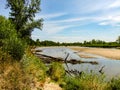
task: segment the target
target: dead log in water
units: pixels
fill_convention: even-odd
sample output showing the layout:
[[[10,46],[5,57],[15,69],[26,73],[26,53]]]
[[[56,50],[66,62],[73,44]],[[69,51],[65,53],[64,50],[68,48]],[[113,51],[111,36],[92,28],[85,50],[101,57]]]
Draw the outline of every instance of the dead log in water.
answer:
[[[63,62],[67,63],[76,64],[89,63],[95,65],[99,63],[95,61],[85,61],[73,59],[67,60],[65,58],[65,60],[61,58],[58,58],[46,55],[42,54],[35,53],[36,55],[37,56],[42,59],[45,61],[43,62],[48,62],[49,63],[53,61],[61,62],[65,63]],[[67,58],[69,55],[68,53]]]

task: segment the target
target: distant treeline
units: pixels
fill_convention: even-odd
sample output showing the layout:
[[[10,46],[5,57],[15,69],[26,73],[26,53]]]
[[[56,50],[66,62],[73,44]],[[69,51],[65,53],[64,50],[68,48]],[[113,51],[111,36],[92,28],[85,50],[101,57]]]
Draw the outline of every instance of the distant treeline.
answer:
[[[35,46],[33,45],[38,46],[79,46],[92,47],[98,47],[109,48],[120,47],[120,36],[116,41],[112,42],[107,42],[100,40],[96,40],[94,39],[90,41],[79,42],[69,43],[64,42],[64,43],[57,42],[45,40],[46,41],[41,41],[38,39],[35,41],[31,39],[32,40],[29,40],[30,45]]]

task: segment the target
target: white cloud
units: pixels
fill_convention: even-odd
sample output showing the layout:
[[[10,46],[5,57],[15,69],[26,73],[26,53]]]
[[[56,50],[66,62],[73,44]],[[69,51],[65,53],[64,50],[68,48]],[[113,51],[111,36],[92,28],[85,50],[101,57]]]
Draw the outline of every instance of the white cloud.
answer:
[[[51,40],[58,42],[58,41],[61,42],[81,42],[85,40],[85,38],[84,37],[76,36],[54,36],[50,38],[52,39]]]
[[[115,1],[111,4],[107,7],[109,8],[116,8],[120,7],[120,0],[117,0]]]
[[[48,34],[54,34],[62,31],[71,27],[74,27],[74,25],[62,25],[58,24],[48,23],[46,22],[43,27],[43,31],[47,33]]]
[[[116,16],[110,16],[106,17],[106,19],[100,22],[99,25],[104,25],[102,26],[106,25],[117,26],[119,26],[120,22],[120,15]]]
[[[91,23],[98,23],[98,25],[103,26],[109,25],[114,26],[119,26],[120,20],[120,15],[110,16],[111,15],[106,16],[108,15],[104,16],[103,14],[103,16],[89,17],[90,16],[86,17],[82,17],[74,18],[75,17],[71,18],[62,20],[54,20],[46,21],[44,22],[43,31],[44,32],[48,34],[55,34],[65,30],[69,30],[67,29],[73,27],[78,27],[82,25],[85,25]]]
[[[73,2],[72,6],[74,6],[75,7],[69,10],[69,12],[73,13],[71,12],[75,13],[79,13],[83,14],[96,12],[100,11],[101,12],[105,10],[109,7],[110,7],[111,4],[115,2],[115,0],[93,0],[95,1],[91,0],[73,0],[72,4]]]
[[[57,21],[58,23],[62,22],[60,23],[65,23],[68,22],[66,23],[72,22],[76,22],[86,20],[88,18],[81,17],[79,18],[73,18],[62,20]]]
[[[110,24],[107,22],[100,22],[98,25],[105,26]]]
[[[68,13],[51,13],[53,14],[48,14],[36,15],[35,19],[41,19],[39,18],[48,19],[59,17],[66,15]]]

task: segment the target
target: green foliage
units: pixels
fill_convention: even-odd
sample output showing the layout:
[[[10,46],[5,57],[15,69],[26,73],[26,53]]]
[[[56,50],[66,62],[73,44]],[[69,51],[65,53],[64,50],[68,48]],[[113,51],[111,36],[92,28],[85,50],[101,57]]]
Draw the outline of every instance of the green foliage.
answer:
[[[111,90],[120,90],[120,78],[116,79],[112,79],[110,83],[110,86]]]
[[[0,63],[4,63],[7,59],[10,60],[11,60],[11,59],[10,55],[2,51],[2,49],[0,49],[0,56],[1,54],[0,59]]]
[[[97,47],[108,48],[119,47],[120,45],[119,43],[115,42],[107,42],[99,40],[96,40],[94,39],[90,41],[84,41],[84,43],[80,46],[93,47]]]
[[[49,72],[51,79],[58,82],[61,82],[65,75],[65,71],[64,68],[61,63],[55,62],[53,62],[50,67]]]
[[[10,14],[10,19],[15,26],[15,28],[22,39],[23,38],[30,38],[31,33],[35,27],[36,28],[41,29],[42,25],[42,23],[41,23],[43,20],[44,19],[34,20],[35,15],[39,10],[40,12],[40,0],[7,0],[7,7],[9,7],[11,11]]]
[[[64,90],[84,90],[84,89],[80,84],[79,80],[76,78],[66,77],[66,84],[64,88],[66,89]]]
[[[0,16],[0,47],[4,45],[5,41],[11,37],[12,36],[16,36],[16,32],[15,31],[13,23],[12,25],[11,22],[9,20],[2,16]]]
[[[2,49],[3,50],[12,56],[14,59],[19,60],[21,59],[24,53],[25,45],[21,40],[21,39],[18,38],[13,24],[11,24],[10,20],[9,20],[2,16],[0,16],[0,39],[1,45],[0,46]]]
[[[22,42],[19,38],[15,37],[10,37],[10,39],[6,40],[6,41],[3,47],[4,51],[5,51],[11,55],[15,60],[21,60],[21,59],[24,54],[25,48],[25,46],[26,48],[25,43]]]
[[[39,39],[35,40],[37,41],[31,41],[31,45],[44,46],[81,46],[86,47],[84,46],[89,47],[98,47],[107,48],[111,48],[120,47],[120,43],[119,45],[118,40],[115,42],[107,42],[99,40],[96,40],[94,39],[90,41],[84,41],[83,43],[79,42],[67,43],[63,43],[51,41],[46,40],[44,41],[39,41]]]
[[[105,80],[104,76],[95,74],[94,73],[86,74],[84,72],[81,76],[77,77],[67,77],[66,80],[65,90],[107,90],[108,89],[108,85],[107,82],[105,82],[104,78]]]
[[[46,73],[47,69],[45,65],[46,64],[43,64],[41,60],[32,54],[31,53],[28,49],[26,53],[23,57],[22,62],[22,63],[25,70],[25,72],[26,72],[31,75],[32,78],[37,78],[39,80],[44,80],[46,76]]]
[[[119,45],[120,43],[120,36],[118,36],[118,39],[116,41]]]

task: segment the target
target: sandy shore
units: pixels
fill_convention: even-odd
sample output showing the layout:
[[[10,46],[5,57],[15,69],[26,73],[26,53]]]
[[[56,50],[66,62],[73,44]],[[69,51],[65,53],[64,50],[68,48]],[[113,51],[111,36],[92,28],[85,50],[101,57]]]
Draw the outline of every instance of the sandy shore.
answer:
[[[77,51],[82,52],[93,54],[99,55],[105,57],[113,59],[120,60],[120,49],[113,49],[99,48],[92,48],[84,47],[70,46],[69,48]]]

